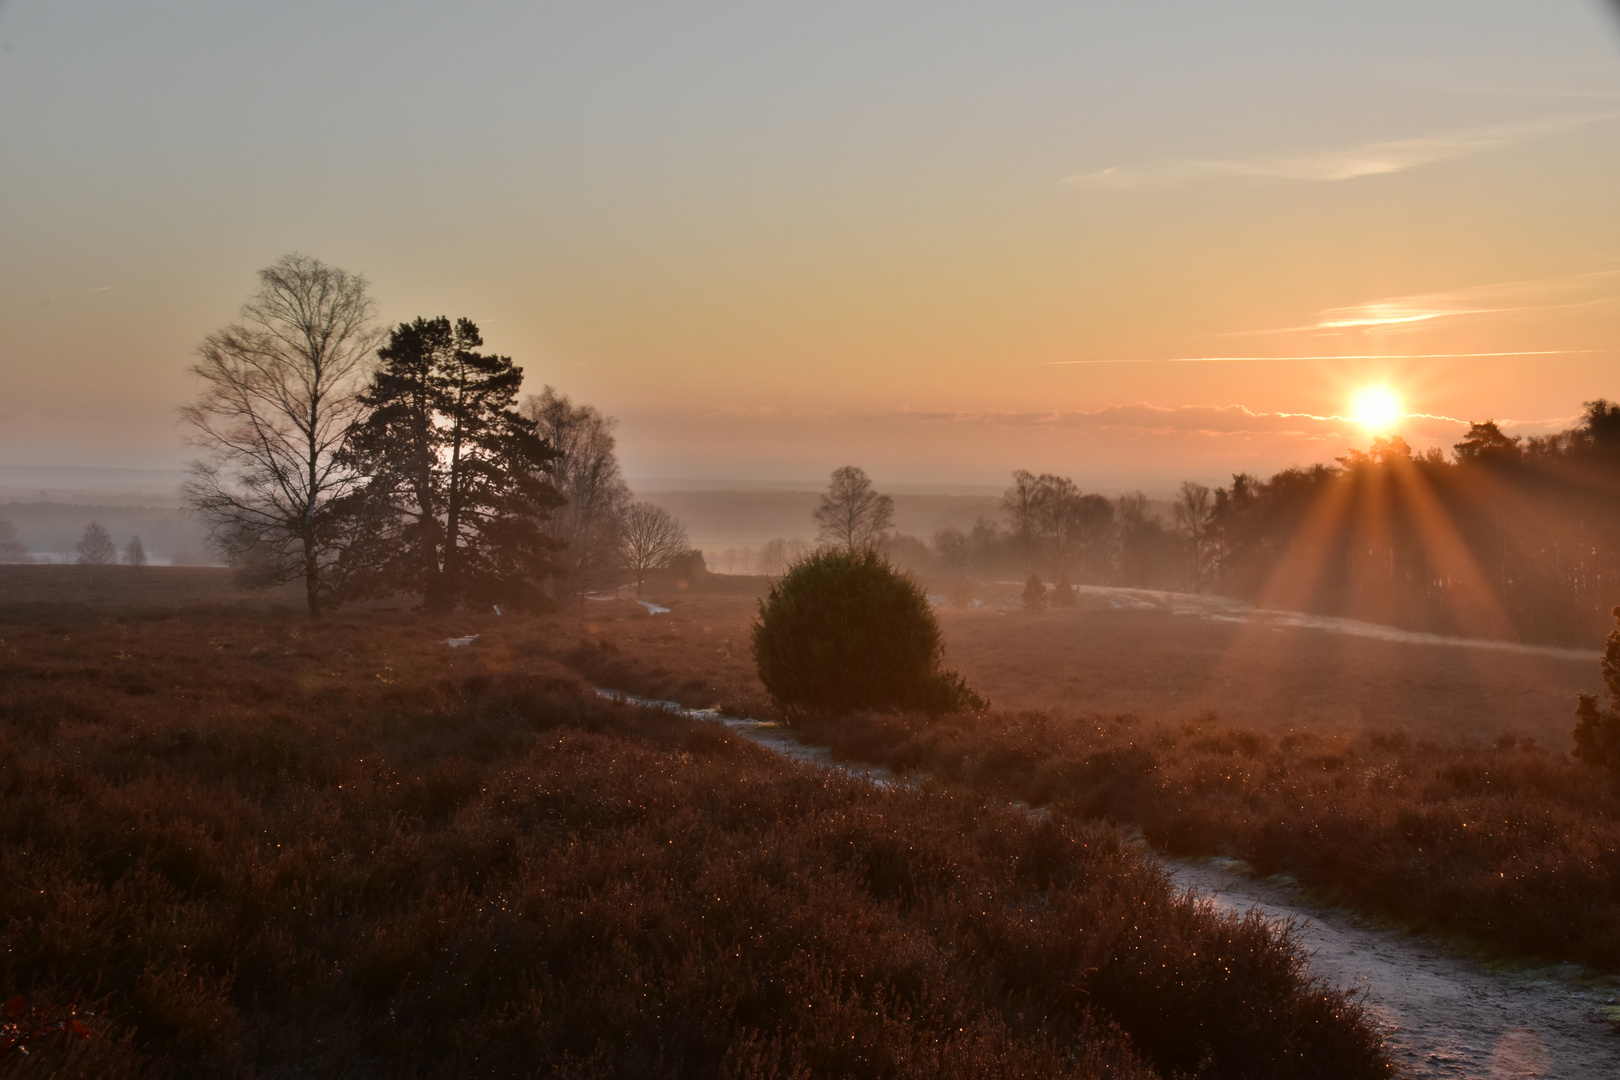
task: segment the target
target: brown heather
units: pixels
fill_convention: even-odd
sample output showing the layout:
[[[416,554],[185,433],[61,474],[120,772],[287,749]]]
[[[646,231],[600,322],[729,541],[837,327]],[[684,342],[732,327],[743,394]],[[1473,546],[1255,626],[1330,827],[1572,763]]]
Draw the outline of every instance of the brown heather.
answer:
[[[872,716],[805,722],[800,737],[831,744],[838,755],[969,782],[978,791],[1056,809],[1067,815],[1139,827],[1149,842],[1180,854],[1236,856],[1261,873],[1284,872],[1336,901],[1429,929],[1458,932],[1498,953],[1586,963],[1607,972],[1620,971],[1620,791],[1611,777],[1507,734],[1482,747],[1411,740],[1401,733],[1348,735],[1295,731],[1279,737],[1222,724],[1213,716],[1172,725],[1142,723],[1130,715],[1087,719],[1031,712],[946,718]]]
[[[787,765],[711,726],[598,700],[548,655],[559,637],[579,639],[578,622],[366,613],[321,622],[245,610],[137,611],[33,605],[0,610],[0,986],[44,1022],[76,1008],[91,1037],[46,1037],[0,1064],[2,1076],[721,1076],[726,1077],[1381,1076],[1390,1070],[1357,1005],[1313,983],[1287,934],[1183,898],[1104,826],[1034,818],[945,783],[887,792]],[[477,632],[477,644],[452,651],[444,638]]]
[[[1168,614],[1092,609],[1034,615],[943,611],[948,663],[1009,709],[933,720],[919,716],[866,716],[798,722],[801,739],[828,744],[842,757],[969,783],[981,793],[1141,829],[1151,843],[1185,855],[1239,857],[1263,873],[1286,872],[1328,898],[1414,926],[1460,934],[1495,954],[1582,963],[1620,972],[1620,784],[1569,757],[1575,690],[1600,687],[1597,660],[1478,652],[1454,647],[1404,645],[1304,630],[1292,636]],[[730,597],[699,595],[652,621],[621,609],[596,612],[569,661],[599,683],[691,703],[764,711],[763,691],[747,668],[747,604]],[[1135,717],[1177,717],[1176,699],[1220,706],[1225,695],[1244,723],[1225,723],[1208,709],[1179,720],[1139,720]],[[1361,695],[1363,722],[1323,720],[1331,698]]]

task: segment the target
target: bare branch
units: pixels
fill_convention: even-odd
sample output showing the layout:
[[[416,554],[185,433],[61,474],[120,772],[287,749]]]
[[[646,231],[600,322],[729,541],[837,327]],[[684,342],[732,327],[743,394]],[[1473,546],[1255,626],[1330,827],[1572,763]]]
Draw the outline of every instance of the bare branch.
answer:
[[[202,382],[201,394],[180,413],[192,429],[189,441],[205,454],[182,489],[189,504],[209,521],[215,546],[246,576],[261,585],[304,579],[310,613],[318,614],[325,590],[324,575],[335,556],[327,533],[326,508],[351,490],[359,479],[341,465],[339,455],[363,407],[358,396],[382,332],[372,325],[375,309],[362,278],[304,255],[291,253],[260,272],[260,289],[242,308],[240,321],[205,338],[190,372]]]

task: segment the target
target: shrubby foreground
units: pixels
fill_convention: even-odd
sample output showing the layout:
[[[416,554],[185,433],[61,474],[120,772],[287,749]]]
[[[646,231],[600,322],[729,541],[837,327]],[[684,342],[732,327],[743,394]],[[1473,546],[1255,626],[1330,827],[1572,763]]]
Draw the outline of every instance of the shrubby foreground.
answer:
[[[0,984],[42,1016],[77,1004],[91,1033],[5,1064],[16,1075],[232,1075],[483,1076],[543,1072],[612,1076],[1377,1076],[1389,1069],[1356,1004],[1312,982],[1286,935],[1181,897],[1106,830],[999,808],[954,787],[883,791],[789,767],[707,725],[596,700],[547,655],[549,636],[537,622],[483,619],[475,646],[451,651],[442,641],[466,625],[388,614],[311,625],[273,617],[198,613],[118,619],[36,611],[28,626],[0,626],[0,910],[6,913]]]

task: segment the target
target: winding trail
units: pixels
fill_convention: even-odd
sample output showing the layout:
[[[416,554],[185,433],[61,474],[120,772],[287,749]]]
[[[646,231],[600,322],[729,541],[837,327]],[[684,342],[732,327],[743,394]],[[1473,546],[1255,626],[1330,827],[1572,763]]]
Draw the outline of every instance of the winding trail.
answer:
[[[1289,923],[1310,958],[1311,973],[1336,987],[1360,989],[1402,1072],[1411,1077],[1495,1080],[1602,1080],[1620,1077],[1620,980],[1595,975],[1572,965],[1548,969],[1503,968],[1463,957],[1430,938],[1380,926],[1349,911],[1313,904],[1296,884],[1280,878],[1256,880],[1230,860],[1189,861],[1150,850],[1145,853],[1164,867],[1177,885],[1231,911],[1258,910],[1270,920]],[[775,722],[726,717],[717,712],[600,689],[596,692],[610,699],[676,712],[688,718],[716,722],[785,758],[882,786],[906,783],[884,768],[836,761],[829,748],[804,746]]]

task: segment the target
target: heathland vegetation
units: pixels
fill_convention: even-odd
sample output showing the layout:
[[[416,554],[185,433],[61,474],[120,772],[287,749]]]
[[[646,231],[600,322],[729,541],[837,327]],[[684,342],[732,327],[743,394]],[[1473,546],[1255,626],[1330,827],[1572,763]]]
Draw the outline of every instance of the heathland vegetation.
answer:
[[[1185,616],[1073,609],[1040,613],[945,612],[947,659],[975,679],[986,678],[1014,652],[1032,661],[1020,678],[1049,683],[1048,692],[1017,695],[1041,707],[929,715],[923,712],[797,713],[790,720],[799,739],[830,746],[844,760],[884,765],[902,774],[950,778],[986,795],[1140,830],[1147,841],[1183,855],[1237,857],[1264,873],[1289,873],[1315,892],[1404,925],[1454,933],[1497,955],[1581,962],[1620,973],[1620,790],[1612,774],[1569,755],[1574,696],[1546,699],[1557,715],[1460,718],[1419,694],[1476,699],[1477,664],[1507,664],[1489,651],[1457,659],[1424,684],[1413,673],[1436,648],[1382,642],[1360,662],[1386,666],[1395,650],[1415,651],[1404,673],[1357,668],[1347,678],[1389,678],[1407,686],[1362,721],[1300,722],[1288,684],[1322,678],[1356,640],[1313,632],[1295,646],[1273,630],[1217,639],[1225,663],[1262,668],[1246,723],[1225,722],[1190,693],[1182,708],[1157,695],[1155,711],[1132,710],[1128,696],[1101,713],[1060,704],[1069,693],[1064,656],[1048,639],[1079,635],[1108,656],[1085,677],[1143,682],[1167,677],[1152,665],[1172,663],[1189,640],[1230,627]],[[576,644],[559,640],[557,653],[590,679],[645,695],[760,716],[772,707],[747,650],[752,594],[696,597],[659,622],[590,622]],[[1171,647],[1153,652],[1143,635],[1171,635]],[[1529,678],[1533,662],[1509,669]],[[1123,645],[1098,639],[1125,634]],[[1597,662],[1580,660],[1595,678]]]
[[[1179,895],[1109,829],[1057,815],[1042,821],[945,783],[890,791],[793,768],[709,725],[600,700],[554,658],[581,632],[575,617],[356,613],[313,622],[286,613],[33,604],[0,610],[0,937],[0,985],[11,999],[0,1049],[6,1075],[589,1076],[1337,1076],[1385,1076],[1390,1069],[1358,1005],[1313,982],[1286,932]],[[445,639],[471,631],[473,644],[451,649]]]
[[[204,393],[185,411],[203,455],[186,490],[242,587],[295,583],[310,616],[359,600],[348,613],[313,622],[193,580],[195,605],[178,607],[180,578],[87,530],[83,567],[6,567],[22,585],[0,612],[0,989],[0,1067],[24,1075],[225,1075],[472,1076],[534,1071],[607,1076],[1382,1076],[1391,1067],[1357,1002],[1313,981],[1287,930],[1177,894],[1125,836],[1187,854],[1232,856],[1358,907],[1513,953],[1620,968],[1620,631],[1604,660],[1610,700],[1581,699],[1575,758],[1522,737],[1438,740],[1393,729],[1249,729],[1215,717],[996,711],[943,663],[944,637],[923,582],[893,566],[924,564],[947,596],[967,602],[971,577],[1023,580],[1025,608],[1002,622],[1082,617],[1077,582],[1217,590],[1272,604],[1476,635],[1588,641],[1588,608],[1613,589],[1620,407],[1595,401],[1572,432],[1523,444],[1482,423],[1448,460],[1386,439],[1328,466],[1213,489],[1185,483],[1164,515],[1139,494],[1108,500],[1056,475],[1016,472],[999,521],[916,541],[892,535],[893,505],[858,467],[839,468],[814,514],[824,548],[780,552],[780,581],[712,583],[700,620],[601,596],[666,571],[701,584],[703,564],[676,520],[631,498],[615,459],[611,420],[550,390],[520,402],[521,367],[486,351],[473,322],[434,317],[377,330],[364,280],[300,255],[266,269],[239,322],[206,339],[196,368]],[[601,700],[589,683],[697,704],[776,711],[803,737],[917,780],[892,790],[799,770],[704,723]]]

